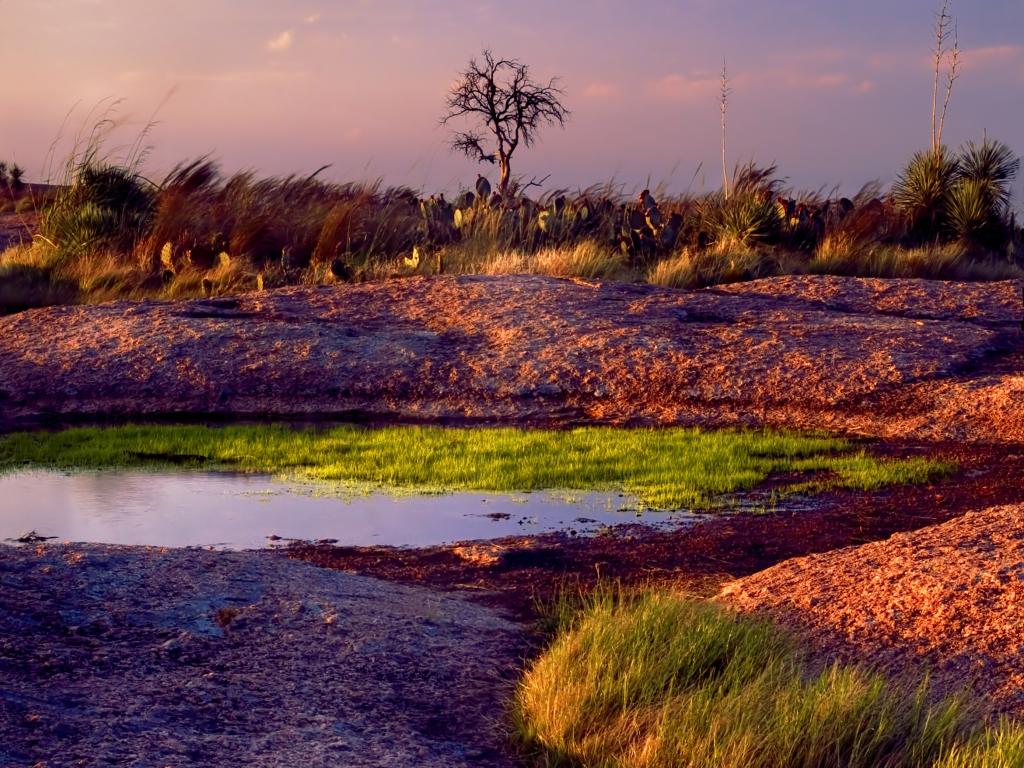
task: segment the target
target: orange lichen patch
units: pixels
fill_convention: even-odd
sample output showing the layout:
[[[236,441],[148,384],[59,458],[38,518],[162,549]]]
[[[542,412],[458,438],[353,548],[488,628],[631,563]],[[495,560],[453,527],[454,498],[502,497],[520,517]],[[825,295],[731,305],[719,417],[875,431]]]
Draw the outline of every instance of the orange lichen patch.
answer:
[[[513,537],[491,542],[473,542],[452,546],[451,554],[470,565],[488,568],[498,566],[519,566],[548,558],[558,548],[550,544],[545,544],[535,537]]]
[[[966,685],[995,710],[1024,716],[1024,529],[1024,505],[1018,504],[971,512],[944,523],[869,544],[790,560],[726,586],[718,597],[746,612],[763,612],[781,619],[805,634],[822,657],[867,661],[899,673],[929,670],[936,682],[950,692]]]

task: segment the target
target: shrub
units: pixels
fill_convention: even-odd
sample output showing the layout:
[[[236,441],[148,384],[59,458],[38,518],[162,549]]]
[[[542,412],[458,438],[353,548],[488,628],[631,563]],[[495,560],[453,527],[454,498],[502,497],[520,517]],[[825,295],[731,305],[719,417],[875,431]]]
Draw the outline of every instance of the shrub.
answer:
[[[21,191],[24,187],[24,170],[15,163],[8,172],[8,177],[11,188],[16,193]]]
[[[152,212],[153,198],[144,180],[130,169],[111,165],[84,165],[76,171],[74,182],[58,194],[55,200],[44,210],[39,231],[55,250],[57,262],[103,249],[129,250],[142,235]]]
[[[73,282],[55,277],[49,269],[22,264],[8,265],[0,265],[0,314],[9,314],[33,308],[74,302],[78,296],[77,288]]]
[[[480,199],[471,191],[460,193],[453,205],[440,194],[423,199],[407,188],[383,189],[379,183],[328,184],[314,175],[259,179],[251,171],[225,177],[216,163],[205,157],[180,164],[155,185],[139,172],[139,142],[125,160],[113,161],[102,149],[113,121],[106,118],[78,142],[66,163],[63,179],[48,191],[0,201],[0,210],[39,211],[39,248],[32,261],[80,283],[79,299],[149,296],[182,296],[251,285],[258,273],[261,285],[311,284],[419,273],[531,272],[561,276],[630,279],[643,278],[660,285],[692,288],[804,271],[859,275],[984,278],[1019,274],[1011,265],[1024,251],[1010,207],[1010,189],[1020,163],[1006,146],[990,140],[964,146],[955,156],[944,149],[915,155],[884,202],[878,185],[868,185],[851,200],[786,190],[774,167],[737,166],[730,192],[673,198],[646,190],[633,199],[613,183],[572,193],[558,189],[531,200],[513,183],[504,197]],[[233,265],[230,276],[210,277],[226,258]]]

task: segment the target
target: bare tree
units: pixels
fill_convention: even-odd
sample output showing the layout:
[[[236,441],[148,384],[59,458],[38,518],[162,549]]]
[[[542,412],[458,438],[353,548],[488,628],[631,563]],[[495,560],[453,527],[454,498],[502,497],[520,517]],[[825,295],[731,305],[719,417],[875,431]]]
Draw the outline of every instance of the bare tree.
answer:
[[[519,146],[532,147],[542,126],[549,125],[563,127],[570,114],[561,102],[563,94],[555,77],[545,85],[534,82],[530,77],[528,67],[517,60],[495,58],[490,50],[484,50],[482,63],[472,58],[449,92],[446,101],[446,112],[441,121],[443,126],[462,119],[470,125],[467,129],[453,132],[451,143],[452,149],[480,162],[497,163],[499,170],[498,193],[505,194],[510,182],[512,157]]]

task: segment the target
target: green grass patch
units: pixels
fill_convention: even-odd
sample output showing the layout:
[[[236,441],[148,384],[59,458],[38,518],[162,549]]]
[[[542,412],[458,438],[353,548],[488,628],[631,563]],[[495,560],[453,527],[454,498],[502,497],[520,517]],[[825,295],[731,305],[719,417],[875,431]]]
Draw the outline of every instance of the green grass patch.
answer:
[[[814,666],[787,633],[763,620],[737,616],[723,607],[662,592],[627,593],[605,588],[574,613],[561,604],[554,609],[558,630],[549,648],[528,667],[517,692],[514,714],[517,735],[547,766],[572,765],[611,768],[664,768],[686,766],[708,768],[918,768],[1019,767],[1024,748],[1024,728],[1004,722],[988,729],[962,697],[936,698],[926,682],[898,684],[867,668],[849,665]]]
[[[838,487],[868,490],[895,483],[925,482],[949,470],[947,465],[927,459],[882,459],[853,448],[847,441],[830,437],[766,431],[705,431],[679,428],[657,429],[585,428],[563,431],[501,428],[455,429],[424,427],[293,429],[282,426],[126,426],[12,434],[0,439],[0,470],[30,467],[63,469],[160,468],[171,466],[271,473],[291,479],[329,481],[355,488],[426,492],[473,491],[508,492],[540,490],[623,491],[651,509],[706,508],[721,505],[725,495],[754,488],[775,472],[804,472],[817,488]]]

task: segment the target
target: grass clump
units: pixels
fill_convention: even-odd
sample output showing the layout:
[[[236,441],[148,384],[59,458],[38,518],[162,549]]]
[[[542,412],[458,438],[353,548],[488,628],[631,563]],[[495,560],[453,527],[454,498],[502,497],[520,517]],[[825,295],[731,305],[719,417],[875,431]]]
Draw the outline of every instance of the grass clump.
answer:
[[[593,279],[613,279],[629,276],[629,267],[622,253],[593,241],[583,241],[574,245],[546,248],[533,254],[517,252],[493,254],[480,264],[480,271],[487,274],[537,274],[555,277]]]
[[[936,764],[935,768],[1017,768],[1024,765],[1024,728],[1007,721],[1003,721],[993,728],[985,729],[967,742],[955,746]]]
[[[654,264],[646,274],[647,282],[663,287],[692,289],[724,284],[734,283],[783,274],[798,273],[804,270],[799,258],[785,251],[759,249],[735,239],[725,239],[704,250],[684,248],[676,254]]]
[[[625,593],[605,589],[575,616],[562,614],[561,628],[548,649],[529,667],[517,691],[514,712],[517,735],[549,764],[634,768],[821,768],[831,766],[847,768],[904,768],[1019,765],[1022,729],[1009,726],[987,732],[978,728],[976,715],[960,697],[936,698],[925,681],[915,685],[897,684],[866,668],[836,663],[822,668],[810,661],[788,634],[763,620],[735,615],[725,608],[663,592]]]
[[[564,489],[621,491],[635,496],[641,505],[655,509],[706,508],[721,505],[725,495],[755,487],[775,472],[805,472],[816,489],[829,487],[874,488],[895,482],[924,482],[949,469],[945,464],[921,459],[893,460],[876,458],[837,438],[770,431],[703,431],[695,429],[628,429],[597,427],[561,431],[502,428],[454,429],[423,427],[293,429],[277,426],[125,426],[108,428],[81,428],[52,433],[17,433],[0,438],[0,470],[29,466],[68,469],[180,466],[262,472],[374,488],[437,492],[463,490],[503,492]]]

